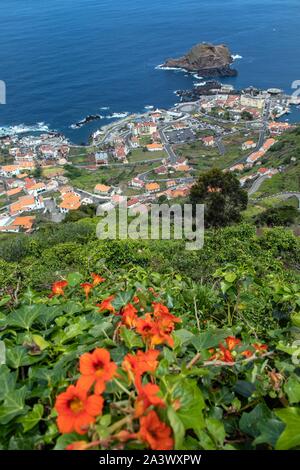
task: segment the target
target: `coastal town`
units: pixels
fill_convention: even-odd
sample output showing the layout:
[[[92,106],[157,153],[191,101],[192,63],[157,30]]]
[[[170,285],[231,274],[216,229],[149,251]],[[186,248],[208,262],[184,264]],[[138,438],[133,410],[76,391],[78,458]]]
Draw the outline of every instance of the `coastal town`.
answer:
[[[53,132],[41,133],[37,135],[13,135],[0,137],[0,231],[4,233],[31,232],[38,229],[41,222],[62,222],[69,214],[89,206],[99,206],[108,211],[126,200],[129,207],[186,198],[199,172],[218,166],[224,171],[236,172],[242,185],[247,189],[250,195],[257,191],[261,182],[284,170],[284,167],[273,167],[268,162],[268,150],[277,143],[278,136],[294,127],[289,122],[277,120],[288,113],[291,106],[300,105],[300,99],[285,95],[281,90],[273,89],[261,91],[251,87],[238,93],[230,85],[222,85],[215,89],[210,88],[208,94],[200,94],[196,101],[183,101],[170,110],[150,108],[143,114],[127,116],[94,132],[87,146],[72,145],[63,135]]]

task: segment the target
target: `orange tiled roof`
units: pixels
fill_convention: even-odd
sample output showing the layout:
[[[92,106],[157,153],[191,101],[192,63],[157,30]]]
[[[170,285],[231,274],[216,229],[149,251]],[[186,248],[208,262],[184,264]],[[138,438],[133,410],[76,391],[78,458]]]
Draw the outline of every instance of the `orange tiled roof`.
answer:
[[[9,190],[6,192],[7,196],[11,197],[12,196],[21,192],[22,190],[22,188],[14,188],[10,190]]]
[[[23,196],[18,199],[18,201],[10,205],[10,213],[13,214],[14,214],[23,210],[27,208],[27,207],[34,206],[35,204],[35,198],[32,196]]]
[[[163,145],[161,144],[155,143],[151,143],[153,144],[148,144],[147,147],[149,150],[154,149],[158,149],[163,150]]]
[[[156,183],[150,183],[146,184],[146,190],[151,191],[159,190],[160,189],[160,185]]]
[[[31,229],[35,221],[36,217],[32,216],[18,216],[20,217],[16,217],[16,218],[11,225],[12,226],[18,226],[23,228],[27,230]]]
[[[97,184],[94,189],[95,189],[95,191],[106,193],[111,189],[111,186],[109,186],[102,184]]]

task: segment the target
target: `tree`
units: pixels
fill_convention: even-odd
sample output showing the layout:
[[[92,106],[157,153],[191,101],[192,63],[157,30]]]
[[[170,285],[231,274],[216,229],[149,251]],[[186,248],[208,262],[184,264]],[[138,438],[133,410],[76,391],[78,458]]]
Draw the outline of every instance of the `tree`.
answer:
[[[249,112],[244,110],[243,112],[242,110],[241,117],[242,119],[248,121],[252,121],[253,119],[253,115]]]
[[[262,226],[266,225],[270,227],[277,226],[288,226],[293,224],[299,215],[298,210],[294,207],[287,205],[280,207],[275,207],[267,209],[267,210],[255,217],[254,221],[258,226]]]
[[[191,190],[190,199],[192,204],[205,204],[205,225],[208,227],[223,227],[232,223],[240,222],[241,218],[241,211],[247,209],[248,197],[247,192],[242,189],[239,181],[233,173],[229,172],[224,173],[219,169],[213,169],[200,175],[197,181]]]

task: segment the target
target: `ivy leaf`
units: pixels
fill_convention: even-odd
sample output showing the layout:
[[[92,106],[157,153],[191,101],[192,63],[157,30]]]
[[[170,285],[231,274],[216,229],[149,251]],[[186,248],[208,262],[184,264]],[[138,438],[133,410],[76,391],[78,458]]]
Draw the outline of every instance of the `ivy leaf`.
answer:
[[[194,338],[192,338],[191,342],[197,351],[200,351],[204,349],[207,349],[218,346],[220,342],[222,342],[226,337],[230,335],[230,331],[214,329],[213,330],[209,330],[205,332],[194,335]]]
[[[34,322],[39,316],[41,312],[41,308],[44,306],[38,305],[26,305],[8,315],[7,320],[8,326],[12,326],[17,327],[24,329],[29,330]]]
[[[43,405],[39,404],[35,404],[32,410],[26,416],[18,418],[18,422],[22,423],[23,429],[25,433],[33,428],[42,418],[44,410]]]
[[[276,418],[273,418],[259,423],[258,427],[261,433],[253,442],[254,445],[266,443],[272,445],[270,446],[275,447],[277,441],[280,435],[284,429],[284,424]]]
[[[286,450],[294,448],[300,445],[300,409],[295,407],[288,407],[290,408],[281,409],[274,412],[286,425],[286,426],[283,432],[280,436],[276,444],[276,450]]]
[[[143,346],[143,342],[140,336],[138,335],[133,331],[123,326],[120,332],[120,336],[123,340],[125,344],[128,349],[137,348],[142,348]]]
[[[298,403],[300,400],[300,380],[295,377],[290,377],[286,384],[285,383],[284,390],[287,395],[288,395],[290,405],[291,404]]]
[[[23,415],[27,412],[28,408],[25,404],[25,398],[27,394],[27,390],[26,387],[22,387],[21,389],[15,390],[8,394],[6,396],[2,406],[0,408],[0,424],[4,425],[10,422],[14,418],[19,415]]]
[[[185,433],[185,428],[180,418],[173,408],[173,407],[169,406],[167,410],[167,415],[171,426],[173,430],[175,441],[175,448],[176,450],[180,450],[182,449],[182,445]]]
[[[252,411],[248,413],[244,412],[239,422],[240,429],[245,433],[253,437],[258,437],[261,433],[260,428],[260,424],[272,418],[272,413],[266,405],[262,404],[258,404]]]
[[[0,400],[4,399],[6,395],[13,391],[15,387],[17,378],[17,374],[15,372],[11,372],[8,367],[7,367],[3,365],[1,366],[0,367]]]
[[[56,444],[54,448],[54,450],[65,450],[68,445],[74,442],[79,440],[83,440],[82,436],[79,436],[79,435],[75,433],[70,433],[72,434],[64,434],[59,437],[56,442]]]
[[[112,302],[113,307],[118,311],[124,306],[128,304],[132,298],[134,291],[132,290],[124,292],[119,292],[116,296],[114,300]]]

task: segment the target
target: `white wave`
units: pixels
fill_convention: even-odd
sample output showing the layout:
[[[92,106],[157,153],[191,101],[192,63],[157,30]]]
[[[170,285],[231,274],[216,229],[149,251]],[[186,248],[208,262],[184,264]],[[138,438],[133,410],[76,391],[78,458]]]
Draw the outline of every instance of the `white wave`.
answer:
[[[148,105],[144,107],[145,109],[150,110],[154,109],[154,106],[152,105]]]
[[[43,122],[39,122],[34,125],[29,125],[21,124],[13,126],[6,126],[0,127],[0,136],[11,135],[40,132],[49,132],[50,130],[47,124]]]
[[[201,82],[194,83],[194,87],[198,87],[205,86],[207,82],[205,81]]]
[[[167,67],[162,64],[154,68],[157,70],[161,70],[178,71],[185,72],[186,74],[187,70],[186,69],[175,67]]]
[[[198,80],[202,80],[203,78],[204,77],[197,75],[199,74],[193,74],[193,77],[197,79]]]
[[[121,112],[119,113],[113,113],[112,115],[106,116],[106,119],[119,119],[127,117],[130,113],[128,112]]]
[[[102,107],[99,109],[106,111],[104,110],[108,110],[111,108],[109,107],[104,107],[106,106]]]
[[[238,60],[243,58],[241,55],[237,54],[233,55],[232,56],[233,61],[234,60]]]

